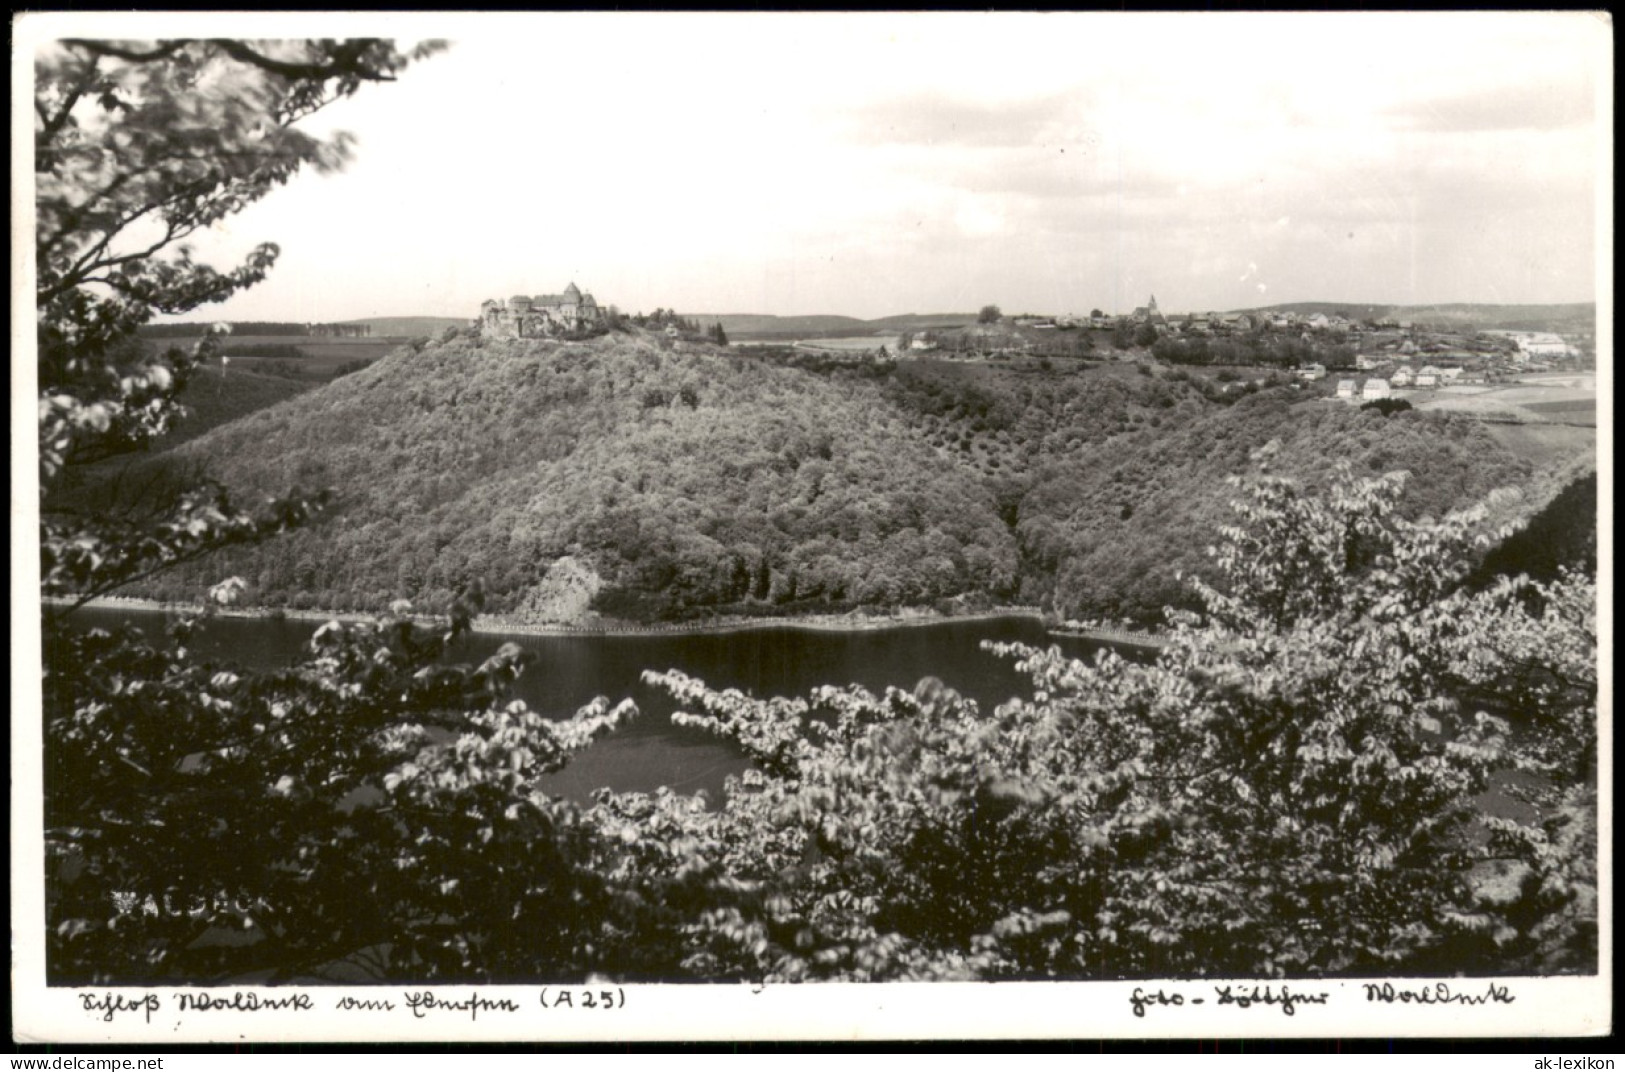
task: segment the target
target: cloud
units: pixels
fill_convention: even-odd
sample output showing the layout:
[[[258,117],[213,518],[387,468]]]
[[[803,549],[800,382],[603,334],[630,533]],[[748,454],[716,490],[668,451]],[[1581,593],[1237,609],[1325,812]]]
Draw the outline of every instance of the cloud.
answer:
[[[937,92],[920,92],[882,99],[853,110],[844,116],[847,137],[861,145],[928,145],[994,147],[1037,145],[1065,140],[1072,125],[1069,120],[1082,103],[1075,93],[1055,93],[1027,99],[999,101],[959,99]]]
[[[1127,172],[1114,160],[1101,158],[1084,152],[1047,147],[1024,147],[953,152],[941,151],[912,165],[923,175],[928,172],[944,185],[987,194],[1003,194],[1042,200],[1162,201],[1182,194],[1180,179],[1172,173],[1153,174],[1142,168]]]
[[[1475,92],[1440,95],[1421,100],[1411,100],[1390,107],[1385,113],[1398,129],[1436,133],[1474,133],[1504,131],[1555,131],[1592,124],[1595,118],[1593,86],[1588,76],[1575,77],[1567,72],[1554,71],[1517,84],[1498,86]]]
[[[389,87],[369,87],[312,119],[358,132],[362,152],[342,175],[301,178],[210,236],[234,244],[214,260],[231,264],[257,239],[283,242],[283,266],[219,317],[329,319],[396,311],[460,315],[495,293],[555,289],[571,276],[626,308],[666,306],[882,315],[910,308],[1133,308],[1153,289],[1167,308],[1225,308],[1269,298],[1463,298],[1498,292],[1558,300],[1589,288],[1597,162],[1606,144],[1591,94],[1611,70],[1592,17],[1374,15],[938,16],[543,16],[470,37]],[[578,107],[584,120],[562,135],[537,117],[556,106]],[[841,56],[842,71],[796,68],[793,55]],[[546,38],[553,60],[534,63],[535,41]]]
[[[954,216],[955,224],[962,235],[971,238],[990,237],[1002,233],[1006,228],[1006,215],[997,199],[968,197],[961,201]]]

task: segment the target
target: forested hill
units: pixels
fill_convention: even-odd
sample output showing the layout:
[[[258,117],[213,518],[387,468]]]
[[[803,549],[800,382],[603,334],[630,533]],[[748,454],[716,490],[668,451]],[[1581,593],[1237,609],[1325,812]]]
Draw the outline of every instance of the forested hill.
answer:
[[[1010,591],[1015,580],[1015,540],[997,515],[993,495],[973,473],[942,465],[879,395],[714,349],[616,334],[586,343],[458,339],[400,352],[304,398],[261,412],[190,445],[233,488],[270,492],[292,485],[336,488],[338,505],[328,521],[261,550],[210,564],[209,573],[240,573],[264,602],[376,607],[402,595],[432,606],[479,577],[492,607],[527,620],[578,616],[592,595],[606,613],[647,618],[742,601],[784,607],[835,602],[925,603],[966,593]]]
[[[1530,479],[1533,469],[1467,420],[1410,412],[1391,417],[1304,397],[1285,382],[1240,390],[1173,370],[1110,363],[1050,369],[928,362],[816,369],[788,367],[748,354],[631,333],[582,342],[455,339],[403,348],[362,371],[221,428],[172,452],[183,462],[205,461],[238,495],[331,487],[338,497],[325,521],[258,549],[231,552],[150,583],[144,594],[193,600],[205,585],[235,573],[249,582],[248,600],[273,605],[375,610],[400,597],[437,611],[477,579],[487,592],[487,609],[521,621],[578,620],[589,611],[642,621],[717,613],[788,614],[854,607],[1039,603],[1066,613],[1149,619],[1184,595],[1178,572],[1197,570],[1234,494],[1224,477],[1250,470],[1256,449],[1276,440],[1275,469],[1320,481],[1341,461],[1360,473],[1411,470],[1406,510],[1435,514]]]

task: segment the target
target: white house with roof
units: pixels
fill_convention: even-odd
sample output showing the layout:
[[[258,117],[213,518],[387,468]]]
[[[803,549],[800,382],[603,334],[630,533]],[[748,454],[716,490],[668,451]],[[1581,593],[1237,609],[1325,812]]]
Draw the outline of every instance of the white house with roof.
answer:
[[[1367,401],[1371,400],[1384,399],[1392,397],[1390,382],[1385,379],[1373,377],[1366,381],[1361,392],[1361,398]]]
[[[1534,333],[1516,338],[1520,356],[1524,358],[1562,358],[1570,355],[1571,347],[1557,335],[1550,333]]]
[[[1389,378],[1392,386],[1397,388],[1411,386],[1414,381],[1414,376],[1410,368],[1402,366],[1393,371]]]
[[[1353,379],[1344,379],[1339,381],[1336,390],[1336,397],[1351,399],[1355,397],[1357,389],[1357,382]]]

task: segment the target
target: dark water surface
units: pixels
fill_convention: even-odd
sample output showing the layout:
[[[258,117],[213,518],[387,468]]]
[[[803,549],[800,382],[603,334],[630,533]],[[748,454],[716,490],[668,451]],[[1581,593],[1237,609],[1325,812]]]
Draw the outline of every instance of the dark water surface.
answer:
[[[549,791],[584,801],[595,788],[648,792],[664,785],[682,793],[702,791],[717,801],[726,778],[749,765],[730,741],[671,723],[673,701],[639,681],[642,671],[678,669],[718,689],[735,688],[757,697],[798,696],[817,686],[858,684],[878,692],[891,685],[911,690],[922,677],[935,676],[988,711],[1015,696],[1030,697],[1031,684],[1010,662],[980,650],[982,641],[1020,642],[1045,647],[1056,643],[1067,656],[1088,657],[1099,645],[1081,638],[1051,638],[1036,619],[1005,618],[847,632],[775,628],[720,634],[537,637],[488,634],[466,639],[450,654],[453,661],[477,664],[507,641],[518,643],[534,656],[516,688],[516,696],[547,717],[564,717],[600,695],[614,702],[631,697],[641,715],[593,745],[546,782]],[[202,624],[189,646],[207,658],[251,669],[273,669],[299,659],[320,621],[218,619]],[[162,612],[85,608],[73,614],[75,624],[85,628],[128,622],[153,635],[167,620]]]

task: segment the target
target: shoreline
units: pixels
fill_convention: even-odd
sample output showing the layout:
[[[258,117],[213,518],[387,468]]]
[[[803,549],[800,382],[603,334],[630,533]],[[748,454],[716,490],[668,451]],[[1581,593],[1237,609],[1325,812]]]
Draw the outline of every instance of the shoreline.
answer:
[[[586,625],[515,623],[491,616],[478,616],[472,621],[470,631],[476,635],[550,638],[706,635],[717,636],[774,630],[794,630],[829,633],[857,633],[1021,618],[1040,623],[1052,639],[1069,638],[1157,651],[1169,644],[1168,637],[1153,633],[1107,628],[1091,628],[1064,621],[1031,606],[1011,606],[958,615],[945,615],[932,611],[910,611],[888,616],[823,614],[792,618],[736,618],[697,623],[644,624],[620,622]],[[240,620],[362,623],[379,619],[378,614],[255,607],[215,608],[211,616]],[[109,596],[90,600],[83,607],[101,610],[128,610],[145,613],[181,614],[197,610],[196,605],[167,603],[142,598]],[[428,627],[443,619],[432,616],[411,616],[417,626]],[[61,597],[42,598],[42,605],[65,606],[72,601]]]
[[[735,618],[696,623],[643,624],[623,622],[583,625],[518,623],[491,616],[476,616],[471,623],[471,632],[478,635],[548,637],[626,637],[664,635],[721,635],[779,629],[794,629],[818,632],[851,633],[1018,618],[1034,620],[1053,630],[1055,619],[1036,608],[1016,606],[958,615],[919,611],[887,616],[826,614],[791,618]],[[211,616],[240,620],[362,623],[379,619],[380,614],[253,607],[215,608]],[[198,610],[195,604],[165,603],[144,598],[109,596],[90,600],[82,606],[88,609],[182,614]],[[427,626],[439,621],[439,617],[414,615],[409,617],[416,625]],[[68,606],[72,601],[62,597],[44,597],[41,605]]]
[[[1047,627],[1050,637],[1087,639],[1092,641],[1146,649],[1159,650],[1169,645],[1172,640],[1166,635],[1130,630],[1087,627],[1064,623]]]

